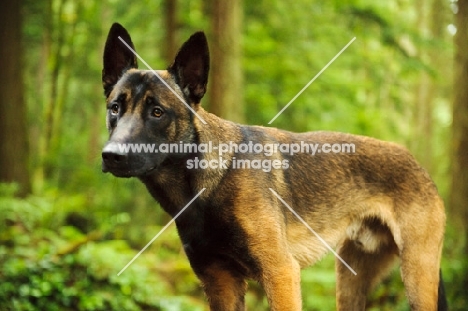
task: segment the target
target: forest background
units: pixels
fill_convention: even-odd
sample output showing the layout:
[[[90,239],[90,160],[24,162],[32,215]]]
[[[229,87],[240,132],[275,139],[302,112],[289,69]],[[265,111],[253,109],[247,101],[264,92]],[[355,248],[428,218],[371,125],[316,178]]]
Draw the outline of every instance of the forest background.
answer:
[[[404,144],[431,174],[446,204],[448,218],[442,265],[450,310],[465,310],[468,305],[468,227],[468,1],[428,0],[373,1],[369,0],[329,1],[308,0],[286,1],[147,0],[131,2],[120,0],[16,0],[1,5],[0,21],[0,310],[206,310],[205,298],[184,254],[174,226],[169,227],[121,276],[116,275],[161,229],[170,220],[138,180],[117,178],[101,172],[101,149],[108,136],[105,126],[105,108],[101,79],[103,45],[112,22],[119,22],[129,30],[138,53],[155,69],[167,68],[178,48],[194,31],[203,30],[207,33],[212,57],[209,90],[202,103],[207,110],[232,121],[265,126],[353,37],[357,38],[271,125],[293,131],[331,130],[370,136]],[[316,265],[302,271],[302,292],[305,310],[335,310],[334,257],[330,254]],[[409,310],[399,273],[397,268],[369,298],[368,310]],[[251,283],[247,298],[248,310],[268,310],[266,299],[259,285]]]

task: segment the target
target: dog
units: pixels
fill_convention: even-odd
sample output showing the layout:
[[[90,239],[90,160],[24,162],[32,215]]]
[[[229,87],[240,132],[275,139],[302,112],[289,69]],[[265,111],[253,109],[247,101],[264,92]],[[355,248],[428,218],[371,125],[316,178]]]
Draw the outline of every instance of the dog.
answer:
[[[300,269],[313,264],[332,248],[336,248],[337,310],[364,310],[368,293],[387,274],[397,258],[401,260],[401,274],[411,310],[431,311],[447,309],[440,272],[440,264],[445,225],[444,205],[431,178],[406,149],[396,144],[362,136],[333,132],[294,133],[270,127],[240,125],[220,118],[204,110],[200,103],[206,91],[209,71],[209,53],[207,40],[203,32],[194,33],[182,46],[167,70],[138,70],[132,40],[126,29],[116,22],[110,29],[104,50],[102,80],[107,106],[107,127],[111,136],[102,151],[102,170],[118,177],[137,177],[166,212],[173,217],[185,252],[193,270],[201,282],[211,310],[220,311],[245,310],[246,279],[258,281],[264,288],[271,311],[302,310],[300,282]],[[156,150],[141,152],[122,148],[131,144],[153,146]],[[313,155],[307,146],[322,146]],[[348,146],[351,152],[340,151],[340,146]],[[181,148],[168,152],[168,146]]]

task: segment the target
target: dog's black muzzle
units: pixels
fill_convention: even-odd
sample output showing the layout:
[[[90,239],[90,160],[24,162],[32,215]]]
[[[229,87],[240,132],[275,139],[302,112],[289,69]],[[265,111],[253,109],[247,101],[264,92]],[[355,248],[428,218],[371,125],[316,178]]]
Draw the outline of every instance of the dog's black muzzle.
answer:
[[[102,150],[102,172],[109,172],[118,177],[129,177],[140,176],[148,173],[153,170],[154,170],[155,166],[151,166],[147,160],[144,154],[140,154],[129,152],[122,150],[122,144],[115,142],[109,141]]]

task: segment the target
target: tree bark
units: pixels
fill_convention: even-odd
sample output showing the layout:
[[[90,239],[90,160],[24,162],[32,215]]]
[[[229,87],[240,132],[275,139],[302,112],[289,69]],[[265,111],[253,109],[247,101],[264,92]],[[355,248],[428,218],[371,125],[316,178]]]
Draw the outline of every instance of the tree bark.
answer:
[[[0,13],[0,54],[0,182],[16,182],[20,187],[18,195],[23,196],[27,195],[30,191],[30,179],[28,165],[28,141],[26,109],[23,93],[24,92],[22,72],[23,68],[22,63],[21,29],[22,24],[21,1],[8,1],[3,4]]]
[[[242,8],[242,0],[222,1],[213,0],[211,4],[212,10],[212,39],[210,43],[211,57],[211,73],[209,91],[209,111],[221,117],[237,122],[243,122],[244,118],[242,82],[241,46]]]
[[[165,0],[163,6],[164,4],[164,20],[165,32],[164,53],[165,53],[164,57],[167,63],[167,64],[171,64],[174,59],[177,52],[178,44],[176,40],[177,29],[178,25],[177,18],[177,0]]]
[[[49,84],[48,76],[48,63],[52,49],[52,17],[53,15],[52,0],[45,0],[43,6],[43,21],[44,25],[42,33],[42,38],[41,49],[37,73],[35,81],[36,85],[41,85],[41,88],[37,88],[37,92],[34,94],[41,104],[29,106],[30,112],[34,115],[43,115],[45,118],[45,107],[48,107],[48,100],[44,99],[48,97],[46,89]],[[45,148],[46,139],[44,134],[46,126],[43,122],[36,122],[29,125],[30,129],[30,152],[35,155],[36,162],[34,159],[31,173],[35,191],[40,191],[44,185],[44,163],[46,153]]]
[[[70,81],[72,77],[72,65],[75,54],[75,41],[76,29],[78,22],[78,18],[76,18],[67,24],[62,25],[61,28],[69,28],[62,30],[62,46],[67,46],[67,54],[63,55],[62,48],[58,49],[57,56],[62,59],[61,64],[58,69],[61,73],[60,83],[55,81],[57,89],[55,92],[55,102],[53,114],[53,119],[51,131],[49,150],[52,152],[58,152],[63,133],[63,118],[66,102],[68,99],[68,93],[70,86]],[[77,17],[82,15],[83,4],[78,1],[75,5],[75,13]]]
[[[457,31],[454,37],[454,91],[453,114],[453,122],[452,126],[453,136],[452,180],[451,199],[450,205],[452,219],[465,230],[465,254],[468,255],[468,150],[468,89],[467,85],[468,77],[468,0],[458,0],[458,12],[455,16],[455,20]]]
[[[434,83],[433,79],[425,69],[420,71],[415,90],[415,103],[413,112],[414,120],[414,132],[413,136],[418,137],[423,137],[426,139],[413,139],[411,147],[422,166],[431,173],[432,171],[432,145],[433,133],[432,128],[433,120],[432,113],[433,109]],[[430,9],[429,1],[423,0],[417,0],[414,5],[418,12],[416,20],[416,28],[421,37],[425,38],[430,36],[431,30],[429,24],[429,19],[433,13]],[[426,48],[418,48],[417,52],[417,56],[423,63],[429,63],[430,53]]]
[[[53,138],[56,120],[54,116],[57,108],[57,103],[59,99],[59,76],[64,63],[62,52],[65,40],[64,30],[65,26],[61,19],[65,5],[67,0],[61,0],[59,3],[55,26],[57,29],[57,40],[54,53],[51,55],[52,59],[51,58],[52,67],[51,74],[50,99],[46,106],[45,111],[45,141],[44,150],[46,154],[50,152]],[[45,175],[49,177],[51,168],[45,165]]]

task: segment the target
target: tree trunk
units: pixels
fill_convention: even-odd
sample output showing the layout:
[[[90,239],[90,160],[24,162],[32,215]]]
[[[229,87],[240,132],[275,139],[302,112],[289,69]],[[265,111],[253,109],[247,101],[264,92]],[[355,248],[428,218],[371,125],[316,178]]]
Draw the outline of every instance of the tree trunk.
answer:
[[[100,94],[100,100],[92,101],[93,109],[95,112],[91,114],[90,124],[99,124],[103,126],[91,126],[88,143],[88,153],[87,160],[90,165],[96,165],[96,157],[100,158],[102,147],[101,136],[104,124],[103,121],[106,115],[105,102],[101,83],[97,83],[93,85],[94,94]],[[112,8],[108,1],[101,1],[99,9],[100,15],[100,20],[107,21],[112,19]],[[102,53],[104,50],[105,43],[108,29],[103,29],[103,23],[100,23],[99,33],[93,34],[98,38],[99,36],[99,46],[98,50]],[[90,44],[88,48],[93,48]]]
[[[421,165],[431,173],[432,171],[432,145],[433,133],[432,128],[433,120],[432,113],[433,109],[434,85],[433,79],[424,69],[419,74],[418,81],[415,87],[415,103],[413,112],[414,120],[414,137],[425,137],[425,139],[413,139],[411,148]],[[434,12],[430,12],[430,8],[429,1],[423,0],[418,0],[414,3],[418,11],[416,22],[416,28],[421,37],[425,38],[430,36],[429,17]],[[429,63],[430,55],[426,48],[419,48],[417,53],[418,58],[425,63]]]
[[[39,99],[40,104],[36,105],[32,105],[29,107],[30,111],[33,115],[44,115],[45,107],[48,107],[48,101],[44,98],[48,98],[47,93],[45,90],[48,85],[48,62],[51,54],[52,46],[52,19],[53,13],[52,4],[52,0],[47,0],[43,5],[44,10],[43,17],[44,26],[42,34],[42,40],[41,51],[39,59],[39,66],[37,71],[37,75],[34,84],[43,86],[35,92],[36,99]],[[35,122],[30,125],[30,152],[35,155],[36,163],[33,162],[31,173],[35,191],[40,191],[44,185],[44,173],[45,145],[46,141],[44,136],[46,125],[44,122]]]
[[[213,0],[211,4],[212,8],[212,39],[210,43],[211,57],[211,73],[209,91],[209,111],[223,118],[238,122],[242,122],[244,118],[242,85],[241,40],[242,0],[222,1]]]
[[[178,48],[176,39],[177,39],[176,32],[177,34],[177,0],[165,0],[163,5],[164,5],[165,40],[164,45],[165,46],[164,51],[165,54],[164,57],[167,63],[167,64],[171,64],[174,59],[177,52],[177,48]]]
[[[24,196],[30,192],[30,182],[28,164],[28,140],[26,110],[23,93],[24,91],[22,73],[23,68],[22,60],[21,33],[22,29],[21,14],[21,1],[8,1],[3,4],[0,13],[0,54],[0,182],[17,182],[20,187],[18,195]]]
[[[454,37],[454,91],[453,114],[453,122],[452,126],[453,134],[452,192],[451,193],[451,202],[450,206],[453,220],[457,222],[464,230],[465,234],[465,254],[468,255],[468,150],[468,89],[467,85],[468,77],[468,0],[458,0],[458,12],[455,16],[455,20],[457,31]]]
[[[64,62],[62,54],[65,40],[65,26],[62,20],[62,16],[65,4],[68,0],[60,0],[57,13],[52,15],[52,18],[55,14],[56,21],[52,27],[56,28],[56,42],[54,46],[55,48],[51,56],[52,69],[51,70],[50,95],[49,100],[45,102],[44,108],[45,112],[44,137],[44,143],[43,147],[44,157],[41,162],[43,162],[45,178],[50,177],[53,170],[47,158],[47,155],[57,151],[52,149],[52,143],[56,121],[55,115],[57,110],[57,105],[59,98],[59,78]]]
[[[72,77],[72,65],[75,53],[75,41],[76,29],[79,18],[75,18],[72,22],[62,25],[61,28],[69,28],[62,30],[62,46],[67,46],[67,54],[63,56],[62,48],[59,48],[56,56],[63,60],[59,62],[63,64],[57,68],[62,72],[60,80],[60,86],[58,81],[55,81],[57,89],[55,95],[55,102],[54,107],[49,149],[52,152],[58,152],[63,133],[63,116],[65,108],[65,104],[68,99],[68,93],[70,86],[70,81]],[[75,12],[76,16],[81,16],[83,7],[82,3],[78,1],[75,5]]]

